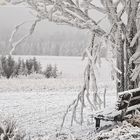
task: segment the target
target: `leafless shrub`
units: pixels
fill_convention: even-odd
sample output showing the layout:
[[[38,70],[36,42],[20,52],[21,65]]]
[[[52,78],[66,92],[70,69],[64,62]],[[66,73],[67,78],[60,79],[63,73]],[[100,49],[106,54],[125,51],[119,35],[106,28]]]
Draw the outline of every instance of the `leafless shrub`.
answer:
[[[23,140],[26,135],[26,134],[22,132],[24,131],[20,131],[17,127],[16,121],[12,120],[14,119],[9,118],[8,119],[2,120],[0,123],[0,139],[3,140],[11,140],[9,139],[14,140]]]
[[[134,126],[136,126],[140,128],[140,114],[138,110],[138,114],[133,115],[133,117],[127,120],[127,122]]]

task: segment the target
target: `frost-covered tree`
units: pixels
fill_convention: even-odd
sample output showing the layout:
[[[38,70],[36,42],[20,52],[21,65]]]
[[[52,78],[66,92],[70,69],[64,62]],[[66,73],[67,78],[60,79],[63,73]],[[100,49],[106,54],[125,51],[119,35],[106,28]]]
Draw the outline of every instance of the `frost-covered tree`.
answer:
[[[34,70],[33,72],[40,73],[41,71],[41,65],[37,60],[35,57],[32,59],[33,63],[32,61],[33,65],[34,66],[32,66]]]
[[[26,66],[24,60],[20,60],[20,64],[18,61],[19,66],[18,73],[18,75],[27,75],[26,68],[25,69]]]
[[[1,75],[9,79],[9,78],[14,76],[15,74],[16,64],[14,60],[11,56],[5,57],[6,56],[2,56],[0,59],[1,67],[1,72],[0,70]]]
[[[33,12],[36,19],[31,28],[28,34],[16,42],[12,42],[15,34],[21,25],[25,24],[24,22],[16,27],[12,34],[9,42],[12,47],[10,54],[14,51],[15,47],[25,40],[28,36],[32,34],[34,30],[37,23],[43,20],[47,20],[58,23],[65,24],[81,29],[85,29],[91,32],[91,38],[90,45],[86,47],[82,58],[88,57],[88,63],[85,69],[84,76],[84,82],[83,87],[77,97],[69,107],[65,115],[71,110],[73,110],[72,114],[72,118],[71,125],[75,121],[82,124],[83,120],[83,112],[85,105],[85,97],[93,110],[98,110],[101,106],[101,100],[98,94],[95,72],[94,70],[96,62],[100,63],[100,49],[103,44],[110,49],[116,59],[116,64],[115,66],[112,59],[107,59],[111,64],[113,69],[116,74],[116,82],[117,92],[118,92],[138,87],[139,85],[139,80],[138,80],[140,69],[139,61],[140,55],[139,38],[140,34],[139,21],[139,6],[140,0],[98,0],[100,3],[100,8],[97,4],[95,0],[7,0],[7,2],[14,4],[20,4],[24,3],[24,5],[29,7]],[[100,24],[106,17],[110,25],[110,30],[106,31]],[[105,16],[99,20],[93,19],[95,10],[103,14]],[[79,105],[81,109],[81,118],[78,122],[76,115],[76,110]],[[90,97],[91,93],[93,96],[93,101]],[[98,39],[98,42],[95,42],[95,39]],[[64,115],[64,120],[66,119]]]

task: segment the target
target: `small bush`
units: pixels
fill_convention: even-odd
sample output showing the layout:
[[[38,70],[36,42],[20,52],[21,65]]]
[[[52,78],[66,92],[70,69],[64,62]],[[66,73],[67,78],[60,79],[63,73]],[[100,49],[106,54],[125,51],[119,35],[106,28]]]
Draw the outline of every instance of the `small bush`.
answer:
[[[18,140],[23,140],[25,138],[26,134],[18,130],[17,125],[16,127],[16,122],[10,119],[7,119],[2,121],[1,119],[0,126],[0,139],[3,140],[11,140],[9,139]]]
[[[47,66],[44,72],[43,72],[46,78],[57,78],[58,76],[58,70],[56,65],[54,66],[53,66],[50,64],[48,65]]]
[[[7,56],[3,56],[1,57],[0,68],[0,72],[1,76],[3,76],[9,79],[11,77],[15,75],[15,73],[16,65],[17,65],[13,58],[11,56],[5,57]]]
[[[32,59],[27,59],[25,63],[25,68],[28,75],[32,74],[33,73],[41,73],[41,64],[37,61],[35,57]]]
[[[55,65],[52,70],[52,72],[53,78],[57,78],[58,76],[58,70],[56,65]]]

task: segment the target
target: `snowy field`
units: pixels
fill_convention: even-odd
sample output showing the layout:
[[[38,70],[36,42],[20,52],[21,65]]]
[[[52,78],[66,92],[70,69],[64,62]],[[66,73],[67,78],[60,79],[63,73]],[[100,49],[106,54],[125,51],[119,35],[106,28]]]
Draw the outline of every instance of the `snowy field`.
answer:
[[[8,79],[0,79],[0,102],[1,114],[9,114],[15,118],[19,124],[20,127],[25,130],[32,135],[43,134],[49,133],[58,129],[61,123],[63,115],[67,107],[73,100],[77,95],[80,90],[82,84],[83,76],[83,71],[87,61],[82,62],[80,57],[48,57],[42,56],[37,58],[41,63],[44,68],[48,64],[55,64],[58,66],[58,70],[62,71],[62,76],[57,79],[15,79],[17,78],[6,80]],[[107,88],[107,105],[109,105],[113,102],[115,102],[116,97],[114,91],[114,86],[109,76],[110,72],[110,68],[108,63],[104,59],[101,68],[97,71],[98,79],[99,93],[103,93],[105,85]],[[18,58],[16,55],[15,59],[17,60]],[[111,101],[110,99],[111,96]]]
[[[47,92],[6,92],[0,93],[0,105],[1,111],[0,109],[1,114],[9,115],[14,117],[20,127],[28,133],[32,135],[36,135],[40,134],[44,135],[49,133],[49,134],[55,131],[60,129],[60,125],[62,121],[62,118],[67,107],[73,100],[76,96],[78,92],[61,92],[57,91],[53,92],[54,91],[51,91]],[[113,94],[110,101],[110,96],[107,96],[107,104],[110,105],[114,100],[115,102],[115,97]],[[66,126],[69,125],[70,127],[70,120],[69,122],[67,118]],[[85,123],[87,124],[89,120],[85,119]],[[86,113],[86,117],[90,114]],[[91,111],[88,107],[87,110]],[[71,114],[67,117],[70,118]]]

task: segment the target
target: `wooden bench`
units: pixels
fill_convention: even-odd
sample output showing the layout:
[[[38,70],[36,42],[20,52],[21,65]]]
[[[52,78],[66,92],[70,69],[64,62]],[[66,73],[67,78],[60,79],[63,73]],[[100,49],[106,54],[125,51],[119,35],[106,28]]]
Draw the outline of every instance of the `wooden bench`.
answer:
[[[128,116],[133,115],[137,109],[138,110],[140,111],[140,88],[136,88],[138,89],[127,90],[129,91],[120,92],[118,98],[116,105],[112,108],[105,108],[104,110],[97,112],[94,116],[93,114],[93,118],[95,118],[95,123],[96,121],[95,125],[96,129],[99,129],[100,127],[100,122],[101,120],[108,121],[122,121],[128,118]]]

